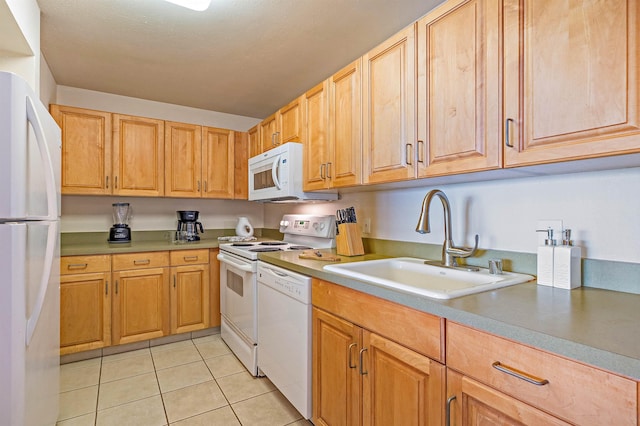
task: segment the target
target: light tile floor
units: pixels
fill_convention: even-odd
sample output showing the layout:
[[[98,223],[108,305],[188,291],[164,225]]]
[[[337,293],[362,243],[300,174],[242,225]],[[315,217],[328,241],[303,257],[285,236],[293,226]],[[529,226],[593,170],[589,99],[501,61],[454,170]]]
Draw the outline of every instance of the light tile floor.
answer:
[[[219,334],[113,355],[61,365],[59,426],[102,426],[117,425],[154,426],[159,425],[194,426],[199,425],[220,426],[308,426],[312,424],[304,419],[267,378],[253,378],[221,339]]]

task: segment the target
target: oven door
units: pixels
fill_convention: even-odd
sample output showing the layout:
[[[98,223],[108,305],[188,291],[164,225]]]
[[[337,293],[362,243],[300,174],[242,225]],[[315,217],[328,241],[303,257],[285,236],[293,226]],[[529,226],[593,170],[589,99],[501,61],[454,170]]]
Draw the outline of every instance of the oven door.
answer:
[[[220,305],[222,317],[235,332],[239,332],[242,338],[253,344],[257,344],[257,332],[256,321],[257,301],[256,278],[257,262],[245,259],[226,252],[220,251],[217,258],[220,262]]]

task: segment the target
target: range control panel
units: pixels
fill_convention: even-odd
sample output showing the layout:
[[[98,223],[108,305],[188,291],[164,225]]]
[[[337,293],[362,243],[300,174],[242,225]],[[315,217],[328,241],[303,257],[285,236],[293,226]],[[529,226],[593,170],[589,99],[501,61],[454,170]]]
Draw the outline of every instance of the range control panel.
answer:
[[[285,234],[301,235],[325,238],[335,238],[335,215],[312,215],[288,214],[283,216],[282,221],[281,219],[279,231]]]

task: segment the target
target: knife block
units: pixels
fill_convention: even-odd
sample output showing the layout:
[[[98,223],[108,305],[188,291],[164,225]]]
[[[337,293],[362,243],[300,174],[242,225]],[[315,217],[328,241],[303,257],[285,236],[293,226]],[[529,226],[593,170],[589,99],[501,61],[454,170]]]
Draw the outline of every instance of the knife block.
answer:
[[[342,223],[337,226],[339,232],[336,236],[336,247],[338,255],[349,256],[356,256],[364,254],[364,249],[362,241],[360,229],[357,223]]]

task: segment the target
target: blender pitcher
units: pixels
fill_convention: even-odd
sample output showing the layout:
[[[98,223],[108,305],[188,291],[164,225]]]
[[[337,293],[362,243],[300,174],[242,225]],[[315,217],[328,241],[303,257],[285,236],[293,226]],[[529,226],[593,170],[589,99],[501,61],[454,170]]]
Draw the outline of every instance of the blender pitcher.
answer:
[[[131,241],[131,231],[129,227],[129,222],[132,210],[129,203],[112,203],[112,213],[114,225],[111,227],[109,237],[109,242],[114,243],[125,243]]]

